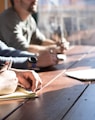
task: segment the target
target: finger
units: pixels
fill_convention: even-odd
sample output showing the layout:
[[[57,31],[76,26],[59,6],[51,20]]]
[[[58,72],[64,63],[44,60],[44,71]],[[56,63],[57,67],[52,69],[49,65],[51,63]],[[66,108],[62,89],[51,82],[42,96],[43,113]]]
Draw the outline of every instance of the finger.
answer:
[[[33,79],[32,87],[32,91],[36,92],[35,91],[39,88],[40,85],[41,87],[42,81],[39,76],[35,71],[32,71],[33,77],[34,81]]]
[[[58,63],[58,58],[56,53],[54,52],[56,51],[52,51],[51,55],[52,57],[52,61],[54,64],[54,65]]]
[[[29,81],[28,78],[26,78],[22,76],[20,77],[19,75],[18,80],[19,78],[19,82],[21,85],[22,86],[27,89],[28,89],[32,86],[31,85]]]

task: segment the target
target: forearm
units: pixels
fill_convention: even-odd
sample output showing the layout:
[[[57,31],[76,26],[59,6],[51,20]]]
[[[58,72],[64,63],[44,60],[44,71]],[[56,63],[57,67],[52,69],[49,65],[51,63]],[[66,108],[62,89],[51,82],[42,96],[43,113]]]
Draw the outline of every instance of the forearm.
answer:
[[[12,61],[12,67],[15,68],[24,69],[28,69],[28,65],[27,61],[28,57],[6,57],[0,56],[0,64],[4,64],[5,62]]]
[[[56,44],[53,40],[47,39],[43,41],[42,44],[44,46],[51,45],[55,45]]]
[[[30,53],[26,51],[22,51],[9,47],[6,49],[1,50],[0,48],[0,56],[4,56],[9,57],[9,56],[16,57],[25,57],[34,56],[35,54],[31,52],[32,53]]]
[[[27,48],[28,53],[29,52],[38,53],[41,52],[39,51],[43,49],[43,48],[42,44],[40,47],[40,45],[36,45],[33,44],[29,45],[29,48]]]

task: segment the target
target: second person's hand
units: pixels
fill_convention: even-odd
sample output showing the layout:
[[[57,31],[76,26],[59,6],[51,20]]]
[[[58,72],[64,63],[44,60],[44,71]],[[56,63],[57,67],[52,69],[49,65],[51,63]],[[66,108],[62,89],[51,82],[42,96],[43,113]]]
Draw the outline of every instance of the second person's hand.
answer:
[[[58,64],[58,60],[56,50],[55,50],[52,48],[48,49],[47,48],[40,50],[40,51],[37,57],[38,58],[37,67],[43,67],[41,68],[46,67],[52,66]]]

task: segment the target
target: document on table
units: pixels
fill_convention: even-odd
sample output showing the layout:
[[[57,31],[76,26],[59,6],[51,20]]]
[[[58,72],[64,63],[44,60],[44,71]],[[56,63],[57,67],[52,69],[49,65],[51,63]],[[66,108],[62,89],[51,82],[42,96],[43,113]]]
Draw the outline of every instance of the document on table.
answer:
[[[29,98],[33,98],[37,97],[36,93],[35,93],[31,91],[25,90],[25,89],[21,87],[17,87],[17,90],[13,93],[5,95],[1,95],[0,98],[0,100],[5,100],[18,99]]]
[[[60,60],[64,60],[64,62],[67,58],[68,57],[64,54],[57,54],[57,58]]]
[[[87,70],[82,70],[70,71],[65,73],[67,76],[81,80],[85,81],[88,80],[95,80],[95,69],[85,69]]]

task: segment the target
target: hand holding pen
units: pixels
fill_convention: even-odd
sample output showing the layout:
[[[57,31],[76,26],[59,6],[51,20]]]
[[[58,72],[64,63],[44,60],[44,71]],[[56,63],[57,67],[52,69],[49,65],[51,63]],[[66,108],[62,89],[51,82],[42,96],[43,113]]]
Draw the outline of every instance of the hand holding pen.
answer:
[[[61,40],[57,42],[57,46],[59,50],[58,54],[59,53],[63,53],[67,50],[69,49],[69,42],[64,38],[61,39]]]

